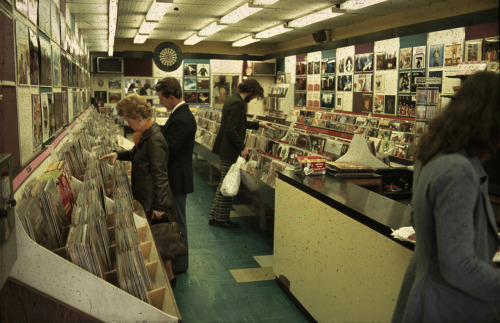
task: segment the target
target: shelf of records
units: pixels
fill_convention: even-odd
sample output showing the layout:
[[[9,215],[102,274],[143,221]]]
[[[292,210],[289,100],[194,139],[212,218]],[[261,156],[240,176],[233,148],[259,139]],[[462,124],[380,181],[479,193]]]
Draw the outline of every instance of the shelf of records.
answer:
[[[424,133],[427,128],[427,122],[436,116],[440,109],[439,93],[439,89],[436,87],[418,87],[416,94],[416,131],[417,135]]]
[[[81,130],[72,133],[72,141],[66,142],[56,154],[59,161],[51,163],[41,176],[28,182],[16,209],[18,217],[28,236],[38,244],[142,301],[170,315],[178,316],[178,310],[160,257],[155,246],[150,229],[141,206],[133,199],[129,181],[131,163],[118,161],[113,167],[106,161],[99,161],[100,157],[118,148],[118,141],[112,120],[100,114],[94,113],[92,118],[87,119]]]

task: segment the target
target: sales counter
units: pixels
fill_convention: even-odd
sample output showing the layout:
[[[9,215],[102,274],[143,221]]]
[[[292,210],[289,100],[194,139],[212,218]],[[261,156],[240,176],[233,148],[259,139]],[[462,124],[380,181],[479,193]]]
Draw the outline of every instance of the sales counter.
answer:
[[[413,246],[409,243],[398,241],[391,237],[391,230],[410,225],[410,207],[342,179],[338,179],[328,175],[314,176],[303,176],[292,171],[282,171],[276,181],[275,202],[274,246],[274,273],[279,283],[297,300],[313,319],[322,322],[375,322],[386,322],[390,321],[405,271],[413,252]]]

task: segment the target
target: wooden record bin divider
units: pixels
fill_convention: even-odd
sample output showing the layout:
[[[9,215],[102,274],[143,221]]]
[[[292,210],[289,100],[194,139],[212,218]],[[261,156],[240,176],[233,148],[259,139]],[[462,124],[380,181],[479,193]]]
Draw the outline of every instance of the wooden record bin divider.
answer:
[[[144,216],[137,215],[144,212],[138,203],[134,200],[134,218],[140,243],[140,246],[145,263],[152,285],[153,289],[147,292],[149,304],[166,313],[179,318],[179,323],[181,320],[179,311],[162,261],[159,255],[151,233],[150,227]],[[111,243],[109,250],[114,267],[116,267],[116,250],[114,220],[114,214],[111,212],[107,214],[107,223],[108,231]],[[119,288],[117,276],[117,270],[114,269],[104,273],[104,280],[113,285]],[[65,246],[51,251],[71,262]],[[77,197],[83,183],[77,179],[72,177],[72,182],[75,192],[74,192]],[[107,196],[105,200],[107,209],[113,209],[114,201]],[[70,226],[64,227],[64,243],[66,243]]]

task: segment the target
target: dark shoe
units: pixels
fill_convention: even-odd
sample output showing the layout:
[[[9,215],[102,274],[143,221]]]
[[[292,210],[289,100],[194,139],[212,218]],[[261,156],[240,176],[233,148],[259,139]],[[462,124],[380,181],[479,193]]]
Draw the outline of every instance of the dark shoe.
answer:
[[[239,224],[234,222],[228,221],[223,222],[217,221],[214,220],[214,224],[213,225],[217,227],[226,228],[239,228]]]
[[[214,219],[209,219],[209,224],[210,226],[214,226],[214,221],[215,223]]]
[[[169,281],[170,283],[170,285],[172,289],[176,287],[176,283],[177,281],[175,277],[173,279]]]
[[[187,272],[187,270],[179,271],[175,271],[174,269],[174,275],[178,275],[183,274]]]

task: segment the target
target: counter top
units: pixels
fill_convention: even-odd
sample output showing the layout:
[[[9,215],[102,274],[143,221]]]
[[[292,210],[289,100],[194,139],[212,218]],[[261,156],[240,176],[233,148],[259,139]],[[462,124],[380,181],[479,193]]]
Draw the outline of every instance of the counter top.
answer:
[[[278,175],[280,179],[293,186],[309,194],[315,198],[373,229],[408,248],[413,249],[413,244],[397,240],[391,236],[392,229],[397,229],[401,227],[410,225],[410,206],[386,197],[341,179],[335,178],[329,175],[323,175],[307,176],[295,173],[294,171],[281,171]]]

